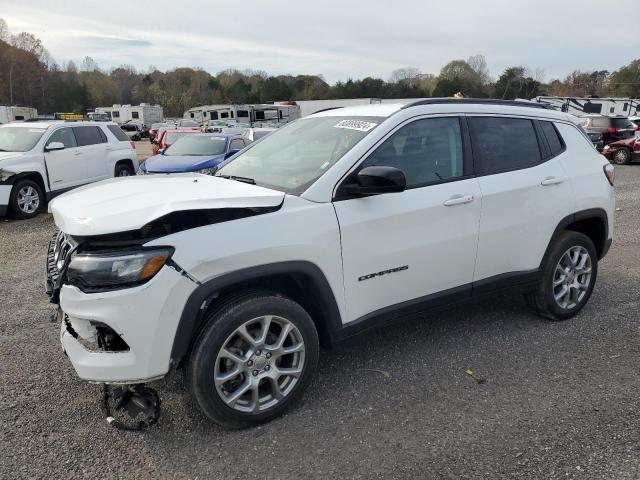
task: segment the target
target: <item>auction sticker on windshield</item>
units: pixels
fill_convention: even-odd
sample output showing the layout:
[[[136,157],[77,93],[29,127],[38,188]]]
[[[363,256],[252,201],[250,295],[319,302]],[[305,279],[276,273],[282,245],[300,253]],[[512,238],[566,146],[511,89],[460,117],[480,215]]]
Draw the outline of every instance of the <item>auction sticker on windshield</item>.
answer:
[[[334,126],[336,128],[342,128],[356,130],[366,132],[370,130],[375,127],[377,123],[370,122],[357,120],[343,120]]]

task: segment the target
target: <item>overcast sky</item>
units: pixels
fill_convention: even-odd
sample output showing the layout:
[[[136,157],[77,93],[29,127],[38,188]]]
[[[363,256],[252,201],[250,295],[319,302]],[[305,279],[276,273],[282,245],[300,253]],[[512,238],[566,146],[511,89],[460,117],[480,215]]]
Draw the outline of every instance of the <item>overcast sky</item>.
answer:
[[[85,56],[91,56],[104,70],[126,63],[144,71],[151,66],[164,70],[182,66],[200,67],[212,73],[229,68],[263,70],[270,74],[322,74],[328,82],[371,76],[387,79],[395,68],[416,66],[424,73],[437,73],[444,64],[453,59],[465,59],[474,54],[485,54],[492,76],[497,77],[507,66],[522,65],[544,70],[546,80],[564,76],[572,70],[616,69],[640,56],[640,0],[617,0],[610,5],[602,0],[411,0],[377,1],[324,0],[313,2],[302,0],[242,0],[238,1],[188,0],[123,1],[119,0],[0,0],[0,16],[6,20],[12,33],[27,31],[39,37],[59,65],[73,59],[78,65]]]

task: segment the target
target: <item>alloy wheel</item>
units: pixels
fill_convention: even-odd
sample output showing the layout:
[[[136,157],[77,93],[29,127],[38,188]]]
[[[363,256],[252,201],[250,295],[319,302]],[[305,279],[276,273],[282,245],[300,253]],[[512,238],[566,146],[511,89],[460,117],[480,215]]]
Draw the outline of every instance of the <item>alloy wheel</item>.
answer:
[[[620,164],[626,164],[628,161],[628,154],[626,150],[624,149],[620,149],[615,152],[615,153],[613,157],[615,163]]]
[[[270,408],[281,402],[291,393],[301,377],[305,361],[305,347],[304,340],[299,330],[290,320],[274,315],[266,315],[245,322],[226,339],[216,358],[214,369],[214,382],[217,393],[227,405],[235,410],[246,413],[258,413]]]
[[[566,251],[561,257],[556,267],[553,278],[553,295],[558,306],[563,309],[571,309],[577,306],[583,299],[587,293],[591,282],[592,272],[592,259],[587,249],[582,246],[573,246]]]
[[[18,207],[23,213],[31,215],[37,211],[40,205],[40,196],[37,190],[33,186],[27,185],[21,188],[18,192],[17,197],[17,203]]]

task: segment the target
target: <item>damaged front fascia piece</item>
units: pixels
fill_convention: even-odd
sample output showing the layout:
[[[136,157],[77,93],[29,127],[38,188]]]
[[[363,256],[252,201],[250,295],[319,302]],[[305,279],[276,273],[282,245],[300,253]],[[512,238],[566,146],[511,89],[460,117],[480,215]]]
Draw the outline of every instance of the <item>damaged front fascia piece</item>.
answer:
[[[250,207],[206,209],[176,211],[163,216],[149,222],[137,230],[133,230],[85,237],[74,237],[82,245],[81,252],[88,252],[111,248],[138,246],[161,237],[204,226],[236,220],[253,216],[274,212],[280,209],[282,204],[271,207]]]

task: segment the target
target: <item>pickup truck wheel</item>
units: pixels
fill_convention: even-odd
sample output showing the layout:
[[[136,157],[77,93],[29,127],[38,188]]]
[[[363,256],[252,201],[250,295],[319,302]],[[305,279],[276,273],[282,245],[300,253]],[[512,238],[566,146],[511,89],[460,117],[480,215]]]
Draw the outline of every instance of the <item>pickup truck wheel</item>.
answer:
[[[35,217],[41,209],[44,202],[44,195],[39,185],[32,180],[27,179],[19,181],[15,184],[11,192],[9,203],[11,213],[14,218],[21,219],[26,219]]]
[[[117,177],[121,177],[132,176],[134,173],[129,165],[125,164],[118,164],[115,168],[114,176]]]
[[[226,427],[241,428],[268,421],[282,414],[299,400],[316,370],[319,350],[317,333],[312,320],[302,307],[290,299],[268,292],[256,292],[234,298],[211,313],[206,320],[205,326],[193,347],[187,370],[187,379],[193,398],[206,416],[213,421]]]
[[[552,320],[563,320],[571,318],[581,310],[590,298],[597,277],[598,259],[596,251],[592,241],[584,234],[572,231],[565,231],[555,243],[552,250],[543,268],[542,279],[535,291],[528,293],[525,297],[529,306],[540,315]]]
[[[620,147],[612,156],[614,164],[622,165],[629,164],[631,160],[631,155],[630,150],[624,147]]]

